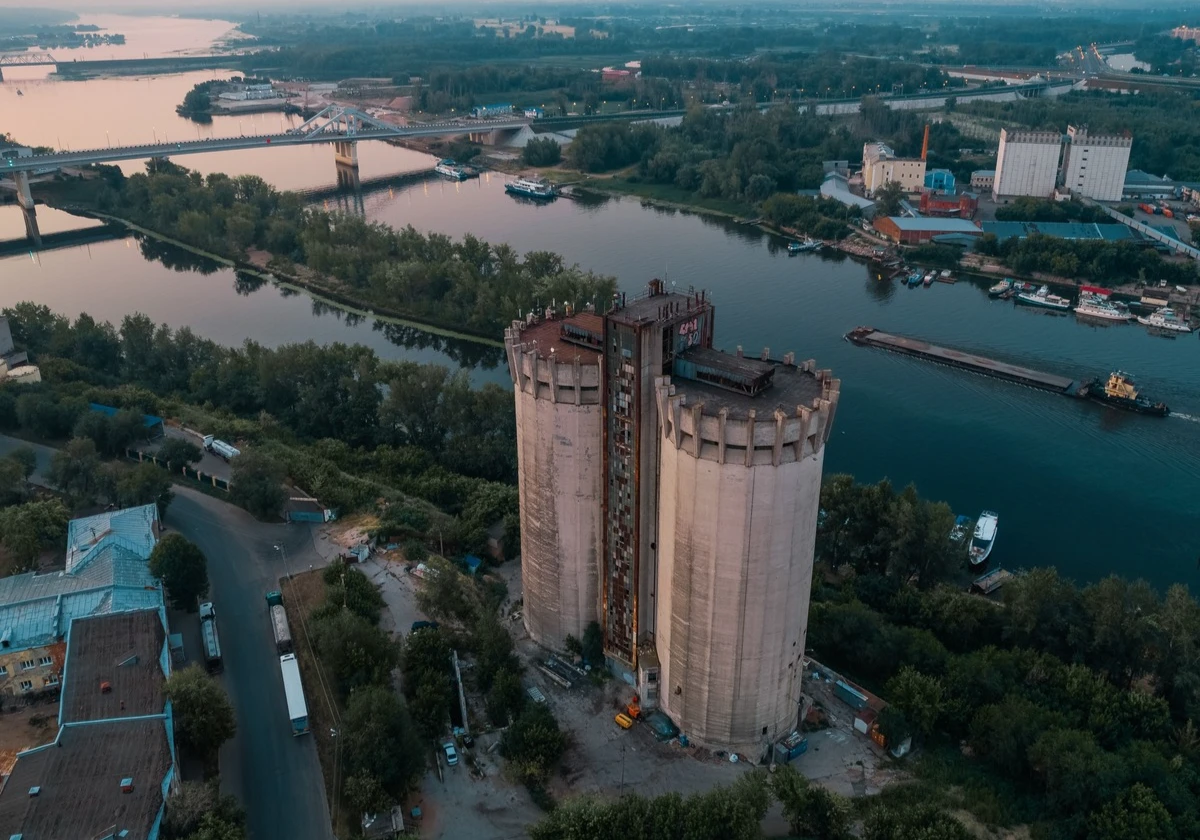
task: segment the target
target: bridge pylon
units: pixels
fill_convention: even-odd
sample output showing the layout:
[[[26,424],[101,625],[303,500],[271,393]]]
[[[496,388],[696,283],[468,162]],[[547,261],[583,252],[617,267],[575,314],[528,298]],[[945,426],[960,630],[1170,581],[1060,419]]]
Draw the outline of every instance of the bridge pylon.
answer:
[[[339,170],[339,181],[341,180],[340,171],[342,167],[348,167],[357,170],[359,165],[357,150],[357,142],[353,140],[340,140],[334,142],[334,152],[335,162]]]
[[[31,212],[34,210],[34,200],[31,191],[29,177],[29,173],[24,171],[16,171],[12,175],[16,189],[17,200],[22,209]]]

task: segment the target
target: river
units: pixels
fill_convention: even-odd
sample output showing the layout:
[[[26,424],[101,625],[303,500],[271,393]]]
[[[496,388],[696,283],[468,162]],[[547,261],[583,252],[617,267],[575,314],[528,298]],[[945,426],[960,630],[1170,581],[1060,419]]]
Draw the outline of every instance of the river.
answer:
[[[637,294],[651,277],[709,290],[716,304],[718,346],[814,358],[843,379],[842,398],[826,457],[826,469],[916,486],[928,497],[946,500],[959,513],[998,510],[1002,523],[993,562],[1011,568],[1050,564],[1082,582],[1112,573],[1145,577],[1159,587],[1194,580],[1200,535],[1200,346],[1194,335],[1162,340],[1135,326],[1098,327],[988,299],[983,285],[965,282],[909,290],[878,280],[860,263],[832,256],[787,256],[782,242],[746,227],[624,200],[530,204],[505,196],[501,177],[493,175],[459,184],[434,179],[366,194],[363,204],[369,219],[458,236],[466,232],[517,248],[554,250],[586,268],[617,276],[622,289]],[[133,310],[231,345],[250,337],[269,345],[305,339],[363,342],[384,356],[466,366],[475,381],[507,381],[499,351],[330,312],[308,298],[236,277],[230,270],[132,238],[0,260],[0,307],[31,298],[72,316],[82,311],[114,321]],[[1165,420],[1136,416],[847,344],[841,336],[862,323],[1077,378],[1104,375],[1118,366],[1136,374],[1145,393],[1170,404],[1175,414]],[[15,120],[26,142],[45,142],[52,131],[70,146],[96,145],[99,127],[86,121],[53,119],[41,97],[61,113],[92,107],[128,131],[178,131],[173,108],[198,74],[145,78],[43,83],[19,101],[29,119]],[[330,150],[311,147],[189,157],[179,162],[207,171],[254,172],[285,188],[306,188],[334,181]],[[428,166],[428,157],[377,143],[362,144],[363,179]],[[0,206],[0,240],[24,231],[17,209]],[[42,233],[79,224],[71,217],[40,208]],[[138,111],[117,113],[128,91],[137,91]],[[11,82],[0,84],[0,115],[9,113]],[[228,132],[231,118],[217,119],[210,130]]]

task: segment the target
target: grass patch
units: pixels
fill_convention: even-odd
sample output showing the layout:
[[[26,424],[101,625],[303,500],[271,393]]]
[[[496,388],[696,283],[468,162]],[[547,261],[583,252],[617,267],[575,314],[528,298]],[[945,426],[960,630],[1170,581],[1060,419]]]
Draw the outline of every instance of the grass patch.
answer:
[[[337,745],[331,731],[338,728],[342,711],[330,680],[326,678],[323,683],[318,672],[321,666],[306,631],[312,611],[326,601],[326,590],[322,569],[294,575],[282,582],[283,601],[294,640],[294,645],[307,701],[311,734],[316,741],[320,764],[335,836],[342,837],[349,836],[352,822],[349,809],[338,807]],[[328,693],[322,689],[322,684],[330,686]]]
[[[599,192],[636,197],[653,202],[735,217],[751,217],[756,214],[752,205],[742,202],[718,198],[705,198],[692,191],[672,185],[628,181],[620,178],[598,180],[592,179],[585,182],[581,188]]]

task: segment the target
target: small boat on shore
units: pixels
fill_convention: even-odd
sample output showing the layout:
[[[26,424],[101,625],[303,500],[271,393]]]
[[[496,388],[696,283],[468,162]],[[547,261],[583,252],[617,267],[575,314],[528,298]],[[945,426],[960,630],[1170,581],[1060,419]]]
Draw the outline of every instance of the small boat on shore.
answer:
[[[1035,292],[1024,291],[1017,295],[1017,301],[1023,304],[1058,311],[1068,311],[1071,306],[1071,300],[1051,293],[1048,286],[1044,285]]]
[[[1154,328],[1173,332],[1190,333],[1191,328],[1187,321],[1181,318],[1172,307],[1161,307],[1149,316],[1137,316],[1137,322],[1143,325]]]
[[[922,272],[918,270],[910,274],[907,279],[907,285],[911,288],[919,286],[923,278]]]
[[[952,284],[956,282],[949,269],[943,269],[937,277],[937,281],[943,283]]]
[[[998,298],[1013,288],[1013,281],[1007,278],[990,287],[988,291],[989,297]]]
[[[970,545],[969,550],[970,562],[972,566],[979,566],[986,562],[992,551],[998,530],[998,514],[990,511],[983,511],[978,519]]]
[[[1128,374],[1121,371],[1113,371],[1107,381],[1102,383],[1098,378],[1088,384],[1086,394],[1089,398],[1113,407],[1154,416],[1165,417],[1169,414],[1169,408],[1165,403],[1152,401],[1141,396],[1132,377]]]
[[[922,282],[925,287],[930,287],[933,281],[936,276],[936,272],[931,271],[925,274]]]

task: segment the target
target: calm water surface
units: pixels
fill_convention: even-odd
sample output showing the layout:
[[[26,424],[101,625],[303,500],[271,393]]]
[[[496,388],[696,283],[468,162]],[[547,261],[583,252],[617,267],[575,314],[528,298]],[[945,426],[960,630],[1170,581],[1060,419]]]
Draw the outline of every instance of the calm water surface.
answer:
[[[461,184],[435,180],[367,193],[361,202],[369,219],[457,236],[468,233],[521,250],[550,249],[594,271],[615,275],[624,290],[637,294],[651,277],[664,277],[678,288],[708,288],[717,306],[718,346],[814,358],[842,379],[842,399],[826,458],[826,470],[915,484],[929,497],[947,500],[961,514],[996,509],[1002,522],[993,562],[1009,568],[1050,563],[1082,581],[1113,573],[1145,577],[1160,586],[1197,580],[1200,528],[1200,344],[1193,335],[1166,341],[1135,326],[1097,327],[987,299],[985,287],[965,282],[910,290],[877,280],[861,263],[816,255],[787,256],[780,242],[753,230],[686,214],[641,207],[637,201],[525,203],[504,195],[502,178],[494,175]],[[131,238],[0,260],[0,307],[31,298],[72,316],[84,311],[115,322],[133,310],[230,345],[251,337],[269,345],[302,340],[362,342],[385,356],[469,367],[476,381],[507,381],[500,352],[328,311],[308,298],[255,283],[228,270]],[[119,124],[123,143],[201,132],[225,135],[277,128],[281,116],[226,117],[200,128],[172,113],[186,90],[212,72],[161,77],[33,84],[19,99],[11,82],[0,84],[0,130],[17,131],[25,142],[81,147],[105,145]],[[1144,392],[1169,403],[1176,415],[1162,420],[1127,414],[848,344],[841,336],[863,323],[1080,379],[1121,367],[1137,375]],[[333,183],[331,151],[312,147],[191,156],[178,161],[205,172],[256,173],[282,188],[309,188]],[[375,142],[360,146],[363,179],[429,167],[429,157]],[[78,219],[39,208],[42,233],[83,226]],[[22,236],[23,223],[15,207],[0,207],[0,239]]]

